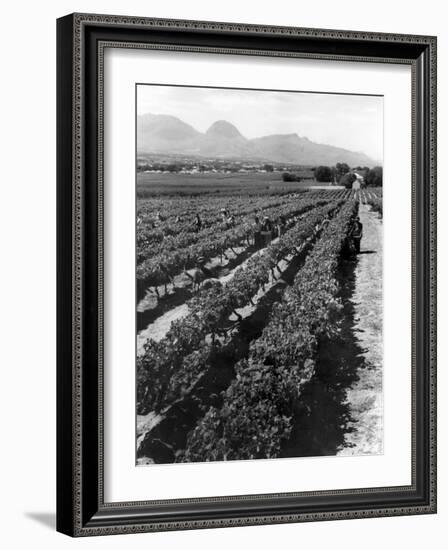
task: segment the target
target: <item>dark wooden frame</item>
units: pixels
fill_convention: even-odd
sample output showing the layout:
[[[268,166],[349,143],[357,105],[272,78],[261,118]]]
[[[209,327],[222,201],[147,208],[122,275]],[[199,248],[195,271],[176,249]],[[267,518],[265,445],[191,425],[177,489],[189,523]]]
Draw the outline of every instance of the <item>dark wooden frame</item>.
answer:
[[[430,513],[436,512],[436,259],[436,37],[189,21],[167,20],[83,14],[72,14],[57,21],[57,181],[58,282],[57,461],[57,529],[69,535],[79,536],[276,523]],[[102,58],[104,47],[149,48],[243,54],[408,64],[412,66],[412,123],[413,127],[412,182],[413,249],[412,268],[413,307],[412,408],[413,420],[412,485],[404,487],[224,497],[157,502],[105,503],[103,496],[102,467],[102,98]]]

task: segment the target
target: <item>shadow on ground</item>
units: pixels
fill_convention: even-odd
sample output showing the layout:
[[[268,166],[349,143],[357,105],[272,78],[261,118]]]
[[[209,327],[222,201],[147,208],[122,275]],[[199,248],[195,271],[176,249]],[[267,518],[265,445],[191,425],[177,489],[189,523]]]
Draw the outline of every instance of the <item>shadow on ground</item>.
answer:
[[[241,359],[248,356],[250,343],[261,335],[263,329],[268,321],[273,305],[280,300],[287,286],[291,285],[297,272],[302,266],[312,245],[308,244],[300,254],[294,257],[277,282],[259,301],[253,313],[243,320],[235,332],[224,345],[217,345],[211,352],[203,375],[192,390],[173,406],[159,424],[149,433],[144,438],[137,453],[138,458],[149,457],[156,463],[167,463],[174,462],[186,445],[188,435],[211,406],[221,408],[223,401],[223,392],[227,389],[235,376],[234,365]]]
[[[167,311],[184,303],[193,296],[191,284],[189,283],[184,286],[171,287],[169,293],[160,297],[156,302],[155,307],[149,308],[142,311],[137,311],[137,332],[144,329]],[[228,274],[244,262],[258,250],[258,247],[254,247],[253,245],[249,245],[244,251],[234,255],[224,266],[218,264],[208,269],[209,274],[206,278],[220,278]],[[137,305],[144,296],[145,291],[141,289],[137,297]]]
[[[353,423],[347,398],[347,391],[359,378],[357,373],[365,366],[364,351],[358,344],[354,335],[354,307],[351,299],[354,293],[355,279],[355,270],[359,259],[341,261],[338,277],[340,288],[340,296],[343,303],[340,334],[337,338],[320,342],[317,355],[315,376],[304,386],[296,406],[291,437],[284,446],[280,457],[297,457],[335,455],[341,448],[346,447],[345,435],[354,429],[349,423]],[[363,253],[373,253],[373,251],[367,251]]]
[[[52,530],[56,530],[56,514],[53,512],[26,512],[25,515],[26,517],[31,519]]]

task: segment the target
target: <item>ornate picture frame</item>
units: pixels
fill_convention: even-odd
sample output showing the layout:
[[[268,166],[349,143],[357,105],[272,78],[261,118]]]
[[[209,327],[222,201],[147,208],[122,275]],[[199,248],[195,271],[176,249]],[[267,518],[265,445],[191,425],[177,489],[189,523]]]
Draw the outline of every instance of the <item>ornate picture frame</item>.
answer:
[[[436,37],[314,29],[84,14],[72,14],[57,20],[57,212],[58,250],[57,451],[57,530],[71,536],[83,536],[280,523],[436,513]],[[149,491],[146,501],[106,502],[104,496],[104,361],[103,307],[104,197],[103,167],[104,139],[104,50],[110,47],[241,55],[410,65],[412,74],[412,202],[412,480],[411,485],[348,489],[153,500]]]

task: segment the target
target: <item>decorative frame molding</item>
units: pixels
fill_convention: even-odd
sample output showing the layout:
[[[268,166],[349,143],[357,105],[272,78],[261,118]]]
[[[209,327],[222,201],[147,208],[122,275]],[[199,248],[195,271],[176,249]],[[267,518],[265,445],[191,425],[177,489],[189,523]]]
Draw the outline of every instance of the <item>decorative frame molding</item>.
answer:
[[[181,529],[188,529],[432,513],[436,511],[436,56],[436,37],[192,21],[85,14],[74,14],[58,20],[58,428],[58,530],[73,536],[83,536]],[[232,54],[409,64],[412,68],[412,118],[413,132],[412,155],[412,252],[413,321],[412,394],[413,425],[412,446],[412,485],[408,487],[390,487],[367,489],[138,502],[104,503],[102,476],[102,408],[103,374],[102,370],[103,188],[102,164],[103,94],[103,56],[105,47],[140,48]],[[93,414],[96,421],[86,421]],[[160,517],[161,506],[166,514]]]

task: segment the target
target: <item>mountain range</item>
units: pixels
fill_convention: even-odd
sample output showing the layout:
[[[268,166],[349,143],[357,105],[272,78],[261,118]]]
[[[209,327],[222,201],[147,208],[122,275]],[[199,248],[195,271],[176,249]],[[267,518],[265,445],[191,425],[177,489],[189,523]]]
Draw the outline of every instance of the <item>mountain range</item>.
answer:
[[[306,165],[334,165],[338,162],[344,162],[352,166],[375,166],[375,161],[362,152],[356,152],[328,145],[316,143],[295,133],[289,134],[277,134],[251,139],[245,138],[234,125],[224,120],[215,121],[205,133],[201,133],[192,126],[173,116],[147,113],[137,117],[137,148],[139,154],[178,154],[217,159],[230,159],[244,161],[265,161]]]

